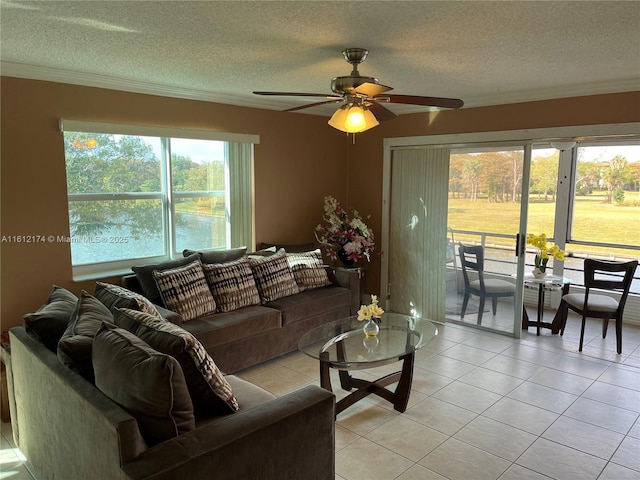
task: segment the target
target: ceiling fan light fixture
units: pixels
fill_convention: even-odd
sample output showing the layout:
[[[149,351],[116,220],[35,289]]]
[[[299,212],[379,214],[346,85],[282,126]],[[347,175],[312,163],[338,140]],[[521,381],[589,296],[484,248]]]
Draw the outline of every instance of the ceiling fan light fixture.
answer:
[[[348,108],[347,113],[344,124],[346,130],[350,133],[355,133],[363,131],[366,125],[366,122],[363,108],[356,105]]]
[[[347,116],[347,106],[343,106],[336,110],[336,111],[327,123],[334,128],[335,128],[344,132],[347,132],[345,125],[345,121]]]
[[[336,111],[328,122],[330,126],[347,133],[358,133],[363,132],[380,124],[371,111],[364,106],[359,104],[350,103],[340,108]]]

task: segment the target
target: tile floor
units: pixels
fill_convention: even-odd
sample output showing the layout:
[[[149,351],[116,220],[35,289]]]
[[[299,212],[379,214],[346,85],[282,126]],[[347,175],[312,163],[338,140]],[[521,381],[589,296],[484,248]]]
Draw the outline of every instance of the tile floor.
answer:
[[[615,331],[611,327],[607,340],[600,337],[601,323],[588,322],[583,353],[577,353],[580,320],[570,318],[563,338],[546,331],[538,338],[533,327],[519,340],[458,325],[441,325],[439,335],[417,354],[411,397],[408,410],[401,415],[377,397],[368,397],[340,414],[336,422],[336,480],[549,480],[611,480],[640,479],[640,327],[625,325],[623,331],[623,355],[615,353]],[[318,364],[301,353],[294,353],[241,372],[241,376],[279,396],[308,384],[318,384]],[[32,480],[18,450],[13,450],[9,424],[2,424],[0,479]],[[358,373],[362,376],[378,377],[393,370],[393,365]],[[336,389],[338,398],[346,394]],[[335,374],[333,385],[339,385]]]

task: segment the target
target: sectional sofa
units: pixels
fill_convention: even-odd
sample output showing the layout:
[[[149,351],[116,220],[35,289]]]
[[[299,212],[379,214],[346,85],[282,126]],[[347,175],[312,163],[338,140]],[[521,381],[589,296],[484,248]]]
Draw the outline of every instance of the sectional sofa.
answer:
[[[276,245],[247,255],[244,247],[230,250],[197,252],[185,249],[183,259],[133,268],[135,273],[122,277],[122,285],[131,290],[142,294],[157,306],[164,317],[187,330],[198,339],[224,372],[232,373],[296,350],[299,338],[307,331],[329,321],[357,314],[360,304],[360,273],[356,270],[323,266],[320,250],[309,250],[310,245],[281,246]],[[153,272],[177,272],[199,260],[203,268],[206,279],[213,286],[216,306],[200,308],[195,316],[189,313],[187,319],[168,304],[157,287]]]
[[[324,267],[318,250],[292,252],[273,247],[246,256],[245,249],[209,252],[184,251],[184,258],[161,264],[139,266],[119,285],[97,282],[93,294],[83,291],[80,296],[54,285],[42,308],[24,316],[24,326],[10,329],[11,347],[7,368],[14,439],[39,479],[225,479],[332,480],[335,474],[334,425],[335,397],[314,384],[280,398],[230,373],[295,350],[300,336],[310,328],[357,312],[360,288],[358,272]]]
[[[27,458],[27,464],[39,480],[102,480],[231,480],[250,479],[273,480],[334,480],[334,395],[316,386],[309,386],[279,398],[252,384],[234,376],[226,377],[240,406],[238,412],[221,415],[198,415],[192,429],[154,445],[145,437],[136,414],[118,404],[81,375],[62,364],[54,353],[21,326],[10,329],[11,345],[10,365],[7,369],[13,433],[16,443]],[[127,387],[122,375],[121,388]]]

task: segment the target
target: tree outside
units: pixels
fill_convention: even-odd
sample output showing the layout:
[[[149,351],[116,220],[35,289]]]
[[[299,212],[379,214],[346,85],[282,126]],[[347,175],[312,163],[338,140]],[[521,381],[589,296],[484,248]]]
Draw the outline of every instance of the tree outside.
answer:
[[[640,145],[620,152],[614,148],[604,152],[598,147],[578,147],[578,157],[572,229],[573,240],[621,245],[640,245]],[[522,151],[495,151],[487,152],[452,154],[450,165],[448,226],[456,230],[512,235],[518,231],[517,221],[519,217],[520,199],[517,192],[521,190],[522,172]],[[559,158],[558,151],[554,149],[534,150],[529,188],[528,231],[537,233],[544,232],[549,236],[553,236]],[[594,253],[604,253],[606,248],[595,247],[586,249]],[[637,258],[637,250],[627,249],[626,254]],[[580,246],[581,254],[585,254],[585,246]]]
[[[71,237],[110,235],[126,236],[135,245],[147,245],[149,255],[163,254],[162,245],[164,235],[162,174],[161,151],[161,138],[138,136],[65,132],[64,136]],[[225,170],[224,159],[211,157],[194,160],[189,154],[188,142],[180,141],[171,150],[171,184],[174,195],[174,212],[176,227],[184,232],[200,231],[211,245],[212,224],[225,223]],[[87,245],[72,244],[72,252],[84,250],[94,256],[93,261],[106,261],[95,258],[95,248]],[[101,250],[108,260],[110,254],[103,245]],[[122,255],[127,245],[117,245]],[[214,232],[218,236],[225,237],[224,232]],[[207,142],[196,140],[192,142]]]

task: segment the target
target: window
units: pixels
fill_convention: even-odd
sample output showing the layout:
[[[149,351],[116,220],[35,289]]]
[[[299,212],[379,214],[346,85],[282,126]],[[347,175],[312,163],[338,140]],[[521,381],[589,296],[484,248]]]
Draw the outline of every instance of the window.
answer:
[[[582,261],[588,257],[624,261],[638,258],[640,251],[640,144],[632,142],[622,143],[601,143],[578,144],[574,149],[572,158],[573,190],[570,200],[566,251],[570,254],[564,262],[565,273],[579,284],[583,283]],[[636,279],[632,284],[631,293],[640,293],[640,281]],[[635,278],[640,276],[639,270]]]
[[[575,174],[575,185],[572,203],[573,216],[568,241],[602,244],[611,244],[622,247],[640,245],[640,226],[638,220],[638,207],[640,207],[640,145],[578,145],[576,149]]]
[[[527,232],[537,234],[544,232],[549,238],[554,237],[554,217],[556,209],[559,157],[558,150],[551,148],[542,148],[534,147],[532,151],[531,167],[529,187],[529,201],[527,219]]]
[[[258,143],[254,137],[227,135],[233,140],[248,140],[243,142],[225,141],[212,132],[189,131],[64,121],[63,125],[70,225],[70,243],[74,278],[88,277],[125,270],[138,260],[149,262],[180,256],[183,249],[225,248],[253,244],[252,219],[252,143]]]

